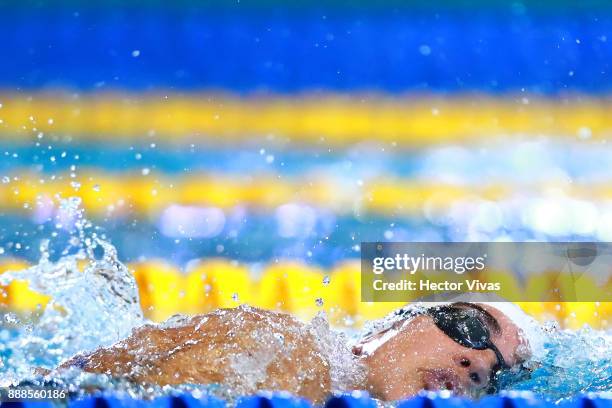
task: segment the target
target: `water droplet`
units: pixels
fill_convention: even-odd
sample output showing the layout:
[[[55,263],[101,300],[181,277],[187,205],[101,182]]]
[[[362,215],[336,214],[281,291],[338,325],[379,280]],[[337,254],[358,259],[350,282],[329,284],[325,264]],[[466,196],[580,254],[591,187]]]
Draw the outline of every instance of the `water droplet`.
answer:
[[[355,320],[350,316],[346,316],[343,320],[345,326],[350,327],[354,325],[355,324]]]
[[[7,184],[10,182],[10,178],[8,176],[4,176],[3,178],[2,176],[2,183]]]
[[[7,313],[6,315],[5,313],[4,319],[6,323],[15,325],[20,323],[20,321],[17,316],[13,313]]]
[[[131,53],[132,57],[136,58],[140,56],[140,50],[133,50]]]
[[[234,302],[238,302],[239,300],[239,298],[238,293],[233,293],[232,295],[232,299]]]
[[[427,56],[431,54],[431,47],[425,44],[424,44],[419,47],[419,53],[424,56]]]
[[[99,184],[95,184],[92,188],[94,191],[99,192],[100,190],[100,186]]]
[[[150,172],[150,169],[148,168],[143,168],[141,172],[143,176],[147,176]]]
[[[317,298],[316,297],[315,302],[318,307],[322,307],[324,304],[324,302],[322,298]]]
[[[327,275],[323,278],[323,284],[324,286],[328,286],[330,282],[330,277],[331,276]]]
[[[590,139],[592,135],[592,131],[591,128],[585,126],[578,128],[578,137],[583,140]]]

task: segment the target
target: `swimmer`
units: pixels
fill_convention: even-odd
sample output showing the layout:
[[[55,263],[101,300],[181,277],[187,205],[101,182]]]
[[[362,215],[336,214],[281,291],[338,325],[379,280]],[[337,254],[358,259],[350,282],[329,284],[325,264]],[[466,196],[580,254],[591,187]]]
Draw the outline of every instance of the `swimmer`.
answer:
[[[101,348],[91,353],[78,355],[63,363],[58,369],[76,367],[84,371],[124,378],[134,382],[163,385],[194,384],[224,384],[241,395],[263,390],[285,390],[316,402],[323,402],[332,391],[338,391],[331,354],[324,350],[317,332],[312,325],[304,324],[287,314],[242,306],[234,309],[220,309],[208,314],[175,320],[159,325],[146,325],[137,329],[126,339],[106,348]],[[528,345],[519,329],[508,316],[490,305],[460,302],[425,308],[408,306],[395,312],[389,317],[371,325],[373,329],[350,348],[345,344],[349,362],[355,370],[344,390],[361,389],[382,400],[397,400],[414,395],[421,390],[449,390],[460,395],[472,395],[489,390],[498,372],[515,367],[527,358]]]

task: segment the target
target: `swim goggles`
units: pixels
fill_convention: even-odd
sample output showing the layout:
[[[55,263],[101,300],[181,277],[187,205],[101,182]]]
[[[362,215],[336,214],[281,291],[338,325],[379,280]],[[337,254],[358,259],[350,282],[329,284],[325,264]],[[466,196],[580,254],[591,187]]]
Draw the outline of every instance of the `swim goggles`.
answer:
[[[489,328],[485,322],[485,318],[482,313],[478,309],[463,307],[458,304],[451,304],[449,305],[438,306],[427,309],[426,313],[433,318],[435,325],[449,337],[462,346],[477,350],[482,350],[489,349],[494,352],[498,363],[492,368],[494,372],[511,367],[506,363],[502,354],[492,341]]]
[[[454,341],[465,347],[477,350],[491,349],[495,354],[497,362],[493,367],[487,393],[495,393],[503,384],[518,379],[516,372],[508,379],[505,375],[511,368],[506,362],[502,354],[491,339],[490,325],[498,325],[496,320],[485,311],[476,305],[465,302],[457,302],[449,304],[420,309],[416,309],[408,307],[399,309],[395,314],[404,318],[408,316],[427,315],[431,317],[438,328]],[[532,370],[523,368],[520,372],[522,377],[529,376]]]
[[[449,337],[462,346],[477,350],[484,350],[488,349],[492,350],[495,354],[497,361],[495,365],[492,369],[492,373],[487,391],[489,393],[494,393],[499,389],[502,372],[510,369],[502,354],[491,339],[490,330],[486,322],[485,312],[481,311],[469,304],[458,303],[448,305],[438,306],[427,309],[426,314],[431,316],[436,326]]]

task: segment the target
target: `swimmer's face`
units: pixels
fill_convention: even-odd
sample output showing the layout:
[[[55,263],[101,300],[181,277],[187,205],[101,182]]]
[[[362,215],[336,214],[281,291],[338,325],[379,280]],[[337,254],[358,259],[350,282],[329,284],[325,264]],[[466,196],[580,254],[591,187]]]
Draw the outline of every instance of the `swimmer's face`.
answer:
[[[429,315],[420,315],[403,325],[399,324],[394,328],[400,330],[370,353],[366,354],[373,344],[388,337],[394,327],[388,332],[381,332],[367,338],[354,348],[355,354],[361,355],[368,369],[367,388],[373,396],[386,400],[396,400],[414,395],[421,390],[450,390],[456,394],[479,394],[488,387],[493,369],[498,361],[492,349],[478,350],[465,347],[453,340],[437,327]],[[510,319],[497,309],[484,305],[478,305],[492,316],[497,321],[498,327],[490,327],[491,339],[500,351],[508,365],[515,366],[525,359],[526,344],[519,329]]]

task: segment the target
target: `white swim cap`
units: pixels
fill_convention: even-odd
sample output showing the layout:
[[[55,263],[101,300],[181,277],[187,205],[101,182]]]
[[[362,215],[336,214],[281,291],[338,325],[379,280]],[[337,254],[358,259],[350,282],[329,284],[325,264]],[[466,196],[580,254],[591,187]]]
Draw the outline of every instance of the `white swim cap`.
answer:
[[[519,306],[494,295],[472,293],[474,294],[463,294],[444,301],[422,301],[411,303],[391,313],[384,318],[367,325],[365,335],[370,335],[390,328],[399,321],[404,320],[408,322],[411,314],[417,314],[421,311],[430,307],[445,305],[456,302],[464,302],[484,304],[498,310],[508,317],[519,329],[528,346],[527,354],[531,355],[531,359],[539,361],[543,358],[546,353],[544,345],[544,340],[546,336],[542,326],[532,317],[524,312]],[[398,332],[402,328],[398,327],[394,330],[390,330],[370,346],[375,349]]]

